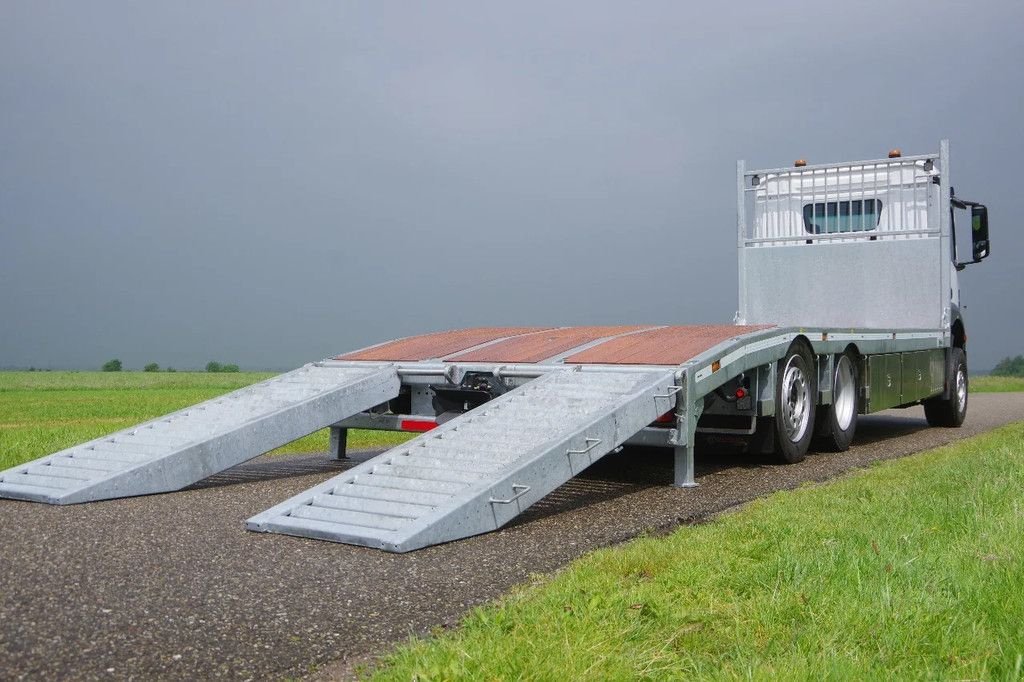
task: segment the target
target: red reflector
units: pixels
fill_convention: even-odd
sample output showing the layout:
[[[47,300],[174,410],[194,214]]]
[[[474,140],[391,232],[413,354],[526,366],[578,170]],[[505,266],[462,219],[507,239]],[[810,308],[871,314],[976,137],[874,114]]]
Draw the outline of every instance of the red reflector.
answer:
[[[436,422],[424,420],[402,420],[400,424],[401,431],[414,431],[423,432],[431,430],[437,426]]]
[[[735,396],[737,399],[741,399],[745,397],[746,395],[746,391],[741,387],[736,389]]]
[[[670,423],[674,421],[675,417],[674,412],[668,412],[658,417],[655,421],[655,423]]]

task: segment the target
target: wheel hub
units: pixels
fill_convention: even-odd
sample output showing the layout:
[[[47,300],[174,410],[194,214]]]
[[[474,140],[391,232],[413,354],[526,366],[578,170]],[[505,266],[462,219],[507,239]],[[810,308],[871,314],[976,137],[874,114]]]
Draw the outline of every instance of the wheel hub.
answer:
[[[958,406],[960,411],[964,411],[966,407],[967,397],[967,381],[966,374],[962,368],[959,368],[956,377],[956,390],[958,401]]]
[[[781,394],[782,400],[782,421],[784,432],[791,442],[799,442],[803,437],[807,429],[810,415],[808,393],[808,378],[802,360],[799,356],[794,356],[789,359],[784,370]]]

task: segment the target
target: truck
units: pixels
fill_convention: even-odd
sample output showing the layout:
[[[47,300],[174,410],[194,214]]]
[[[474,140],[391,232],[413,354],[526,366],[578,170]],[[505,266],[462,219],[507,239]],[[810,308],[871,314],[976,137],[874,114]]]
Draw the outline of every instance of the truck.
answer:
[[[0,497],[59,505],[174,491],[317,430],[329,427],[331,456],[344,459],[349,428],[415,432],[413,439],[355,465],[247,520],[246,528],[403,552],[496,530],[602,457],[631,444],[667,448],[672,452],[675,486],[695,487],[694,462],[699,442],[723,437],[784,463],[800,463],[811,448],[839,452],[850,447],[860,415],[921,404],[930,426],[956,428],[964,422],[968,405],[967,337],[958,274],[990,255],[987,207],[956,195],[951,183],[948,140],[935,153],[905,156],[895,149],[882,159],[749,170],[741,160],[736,170],[738,305],[733,324],[470,328],[398,339],[325,359],[229,394],[1,472]],[[956,217],[969,211],[971,258],[959,257]]]

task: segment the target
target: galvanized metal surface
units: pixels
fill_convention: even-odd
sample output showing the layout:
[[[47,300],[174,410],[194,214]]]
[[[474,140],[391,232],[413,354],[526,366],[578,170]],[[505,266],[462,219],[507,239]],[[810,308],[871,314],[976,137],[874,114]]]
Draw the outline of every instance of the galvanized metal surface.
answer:
[[[331,368],[307,366],[152,421],[62,451],[0,473],[0,497],[64,504],[174,491],[397,396],[401,384],[395,369],[370,366],[359,368]]]
[[[673,405],[674,371],[634,372],[586,372],[562,370],[537,379],[250,519],[246,526],[252,530],[290,534],[403,552],[486,532],[501,527],[538,500],[643,429]]]
[[[951,306],[958,303],[959,293],[952,259],[949,218],[949,142],[943,141],[937,154],[782,169],[747,170],[742,162],[737,165],[739,293],[738,322],[748,324],[769,323],[781,326],[809,326],[906,329],[911,328],[947,329],[951,323]]]
[[[744,257],[747,287],[742,293],[740,308],[744,321],[749,324],[774,324],[782,326],[895,329],[920,328],[940,329],[943,325],[943,307],[948,298],[941,295],[942,270],[950,266],[937,239],[922,240],[833,243],[746,249]]]
[[[749,220],[742,226],[745,246],[765,246],[836,240],[843,242],[938,237],[940,231],[939,202],[939,185],[934,182],[943,170],[941,152],[927,157],[893,158],[870,161],[784,169],[748,171],[744,173],[738,198],[744,205],[743,213]]]

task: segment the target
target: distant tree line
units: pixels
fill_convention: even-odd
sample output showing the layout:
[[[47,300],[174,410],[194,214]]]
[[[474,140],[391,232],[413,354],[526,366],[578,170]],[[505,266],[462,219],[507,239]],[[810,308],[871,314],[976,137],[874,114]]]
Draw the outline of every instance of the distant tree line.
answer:
[[[1015,357],[1007,357],[1000,361],[991,372],[992,375],[1001,376],[1024,377],[1024,355],[1019,355]]]
[[[206,364],[206,371],[214,373],[236,373],[240,371],[238,364],[223,364],[216,361],[212,361]],[[104,372],[119,372],[124,370],[122,361],[116,358],[104,363],[100,369]],[[145,365],[143,369],[144,372],[157,372],[161,371],[158,363],[152,362]],[[177,371],[174,367],[167,367],[164,371],[173,373]]]
[[[212,373],[236,373],[240,371],[238,364],[222,364],[216,361],[209,361],[206,366],[206,371]]]

